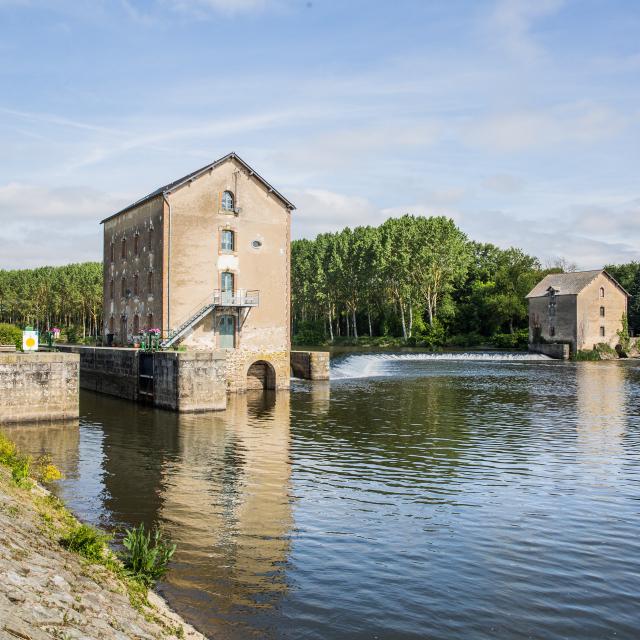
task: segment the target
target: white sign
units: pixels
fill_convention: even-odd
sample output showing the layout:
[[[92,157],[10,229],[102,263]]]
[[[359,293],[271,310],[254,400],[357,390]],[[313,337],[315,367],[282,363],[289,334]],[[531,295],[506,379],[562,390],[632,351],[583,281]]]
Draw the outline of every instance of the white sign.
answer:
[[[23,331],[23,351],[38,351],[38,331]]]

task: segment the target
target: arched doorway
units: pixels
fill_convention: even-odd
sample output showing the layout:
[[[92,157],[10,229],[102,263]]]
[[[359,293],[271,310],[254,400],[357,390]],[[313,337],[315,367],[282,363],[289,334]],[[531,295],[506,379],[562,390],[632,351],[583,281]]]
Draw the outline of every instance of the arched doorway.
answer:
[[[261,360],[253,363],[247,370],[247,381],[246,385],[247,389],[265,389],[272,390],[276,388],[276,375],[275,370],[272,364],[266,361]]]

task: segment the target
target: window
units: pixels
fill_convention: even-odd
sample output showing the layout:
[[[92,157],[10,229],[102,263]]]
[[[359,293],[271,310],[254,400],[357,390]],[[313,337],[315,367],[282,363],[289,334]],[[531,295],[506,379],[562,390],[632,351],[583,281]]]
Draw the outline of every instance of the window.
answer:
[[[153,271],[149,271],[147,274],[147,292],[152,294],[153,290]]]
[[[234,231],[230,230],[223,230],[221,236],[221,247],[222,251],[227,252],[233,252],[235,248],[235,237]]]
[[[124,237],[121,242],[121,257],[122,259],[126,259],[126,240]]]
[[[115,253],[115,249],[114,244],[112,241],[110,244],[110,262],[114,263]]]
[[[147,316],[147,328],[150,329],[154,328],[153,326],[153,322],[154,318],[153,313],[149,313]]]
[[[112,301],[114,297],[114,282],[112,278],[109,283],[109,297]]]
[[[600,308],[600,317],[605,317],[605,308],[606,307],[602,306]]]
[[[600,287],[599,292],[599,296],[600,298],[604,298],[605,296],[605,292],[604,287]]]
[[[230,272],[222,272],[220,277],[221,285],[221,299],[223,304],[230,304],[233,302],[234,282],[234,274]]]
[[[138,295],[139,291],[139,278],[138,274],[135,274],[133,278],[133,289],[134,295]]]
[[[555,326],[553,325],[550,326],[549,334],[551,337],[555,336]]]
[[[137,257],[139,254],[139,233],[135,232],[137,233],[134,236],[134,253]]]
[[[123,276],[121,280],[121,296],[124,297],[126,296],[126,278]]]
[[[124,343],[125,342],[127,338],[127,317],[123,315],[124,316],[121,316],[121,339]]]
[[[112,315],[109,320],[109,324],[108,331],[109,334],[113,334],[114,332],[114,318]]]
[[[221,206],[223,211],[228,211],[232,212],[234,209],[234,197],[232,192],[228,191],[224,191],[222,197],[221,202]]]
[[[605,336],[605,328],[604,326],[600,326],[600,336],[603,337]]]
[[[140,331],[140,323],[139,316],[137,313],[135,316],[134,314],[133,327],[133,331],[134,335],[138,335]]]
[[[148,233],[148,237],[149,251],[152,251],[153,236],[154,230],[150,225]]]
[[[251,244],[254,249],[258,249],[262,246],[262,242],[259,240],[253,240]]]

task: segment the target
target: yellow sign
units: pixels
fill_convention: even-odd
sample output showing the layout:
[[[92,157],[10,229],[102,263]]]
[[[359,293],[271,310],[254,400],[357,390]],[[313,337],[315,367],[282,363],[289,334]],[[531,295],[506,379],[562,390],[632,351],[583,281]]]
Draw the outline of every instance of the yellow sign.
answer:
[[[38,351],[38,331],[23,331],[23,351]]]

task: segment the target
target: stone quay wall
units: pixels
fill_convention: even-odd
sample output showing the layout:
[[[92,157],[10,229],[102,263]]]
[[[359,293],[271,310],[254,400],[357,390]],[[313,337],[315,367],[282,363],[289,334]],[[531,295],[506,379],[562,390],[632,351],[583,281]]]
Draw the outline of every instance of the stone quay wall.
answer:
[[[74,354],[36,352],[29,353],[0,353],[0,423],[48,422],[72,419],[79,417],[79,357]]]
[[[570,359],[570,345],[563,343],[531,343],[528,347],[529,352],[542,354],[555,359],[566,360]]]
[[[204,352],[159,352],[154,354],[153,370],[154,402],[156,406],[182,412],[193,412],[225,409],[227,402],[225,370],[225,354],[218,352]]]
[[[291,370],[296,377],[312,380],[330,380],[330,353],[321,351],[292,351],[290,357]]]
[[[224,353],[215,351],[189,352],[155,352],[149,355],[136,349],[125,348],[93,347],[73,345],[57,345],[60,350],[80,355],[80,384],[82,388],[134,401],[150,401],[154,406],[181,412],[190,412],[214,410],[226,409],[226,369]],[[141,364],[142,359],[149,356],[153,358],[152,369],[152,383],[141,375],[143,371]],[[151,383],[152,393],[145,394],[149,389]]]

